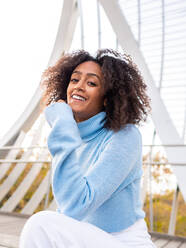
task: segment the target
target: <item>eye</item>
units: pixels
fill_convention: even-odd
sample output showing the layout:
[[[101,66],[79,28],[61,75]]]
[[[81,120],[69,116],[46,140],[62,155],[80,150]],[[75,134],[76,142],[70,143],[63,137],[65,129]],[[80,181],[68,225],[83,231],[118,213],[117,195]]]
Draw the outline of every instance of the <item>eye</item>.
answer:
[[[96,83],[92,82],[93,81],[88,81],[88,84],[92,86],[96,86]]]
[[[70,81],[75,83],[79,81],[78,79],[74,78],[73,77]]]

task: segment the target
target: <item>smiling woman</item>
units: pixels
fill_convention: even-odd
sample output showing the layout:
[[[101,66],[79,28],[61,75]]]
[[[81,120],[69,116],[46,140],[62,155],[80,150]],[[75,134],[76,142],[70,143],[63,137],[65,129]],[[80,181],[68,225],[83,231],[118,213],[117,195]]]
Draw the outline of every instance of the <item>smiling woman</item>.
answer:
[[[104,98],[103,77],[101,67],[96,63],[92,61],[87,61],[77,66],[73,72],[67,90],[67,102],[71,107],[74,114],[75,120],[78,122],[86,120],[100,112],[104,109],[103,102],[104,104]]]
[[[72,93],[74,87],[74,92],[80,92],[76,95],[84,96],[86,99],[86,94],[94,92],[95,97],[94,102],[87,94],[87,103],[85,100],[84,105],[87,108],[92,108],[91,104],[95,105],[95,109],[92,114],[95,114],[101,110],[106,112],[106,121],[104,127],[117,131],[128,123],[134,124],[138,124],[142,121],[146,121],[147,116],[151,109],[149,104],[150,100],[146,93],[146,89],[147,87],[136,66],[128,55],[121,54],[111,49],[102,49],[97,51],[97,53],[94,57],[84,50],[79,50],[66,55],[60,58],[55,65],[46,69],[41,82],[41,86],[44,90],[40,104],[40,111],[42,112],[44,108],[53,102],[56,102],[61,99],[69,104],[70,98],[67,94],[67,90]],[[83,110],[82,113],[78,113],[80,119],[84,120],[89,117],[91,117],[91,113],[86,112],[87,117],[85,116]],[[101,100],[96,99],[97,97]],[[74,115],[76,116],[75,110]]]
[[[45,107],[44,111],[46,119],[51,128],[47,141],[52,158],[52,189],[58,208],[56,212],[48,211],[43,211],[35,214],[29,219],[24,227],[21,235],[20,248],[35,248],[44,247],[48,248],[77,247],[96,248],[94,247],[121,248],[125,247],[132,248],[149,248],[155,247],[152,242],[148,233],[146,224],[144,220],[145,214],[142,208],[140,197],[140,182],[142,174],[142,136],[136,125],[146,118],[150,108],[149,99],[146,93],[146,86],[136,67],[132,62],[130,58],[115,51],[106,49],[98,51],[95,57],[91,56],[88,52],[82,50],[71,54],[67,54],[58,61],[53,67],[49,67],[44,73],[41,85],[46,87],[41,102],[41,107]]]

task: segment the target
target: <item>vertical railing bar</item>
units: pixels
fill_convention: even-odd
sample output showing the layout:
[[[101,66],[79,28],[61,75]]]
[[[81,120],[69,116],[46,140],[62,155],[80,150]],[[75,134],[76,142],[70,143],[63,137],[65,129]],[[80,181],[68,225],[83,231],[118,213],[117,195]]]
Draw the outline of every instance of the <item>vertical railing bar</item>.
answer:
[[[153,231],[153,203],[152,188],[152,164],[153,160],[152,155],[153,147],[151,147],[150,150],[149,159],[150,163],[149,168],[149,199],[150,197],[149,202],[149,214],[150,216],[149,215],[150,219],[150,230]],[[153,135],[152,144],[154,144],[156,134],[156,130],[154,129]]]
[[[161,7],[162,11],[162,39],[161,54],[161,59],[160,74],[159,85],[159,89],[161,89],[163,79],[164,65],[165,49],[165,5],[164,0],[162,0],[162,9]]]
[[[47,209],[49,200],[50,187],[51,181],[52,170],[52,166],[50,163],[49,173],[48,182],[46,196],[44,205],[44,209]]]
[[[102,48],[101,47],[101,19],[100,12],[100,8],[98,0],[97,1],[97,16],[98,30],[98,49]]]
[[[141,0],[137,0],[138,5],[137,3],[138,9],[138,45],[140,48],[141,44]]]
[[[182,136],[183,142],[185,142],[185,138],[186,124],[186,99],[185,101],[185,105],[184,118],[183,128],[182,132]]]
[[[168,230],[168,234],[170,235],[174,235],[175,233],[176,224],[176,220],[178,205],[179,189],[179,187],[177,183],[175,191],[173,195],[172,206],[170,217]]]
[[[81,48],[84,49],[84,27],[83,16],[82,5],[81,0],[77,0],[78,4],[78,6],[80,14],[80,20],[81,34]]]

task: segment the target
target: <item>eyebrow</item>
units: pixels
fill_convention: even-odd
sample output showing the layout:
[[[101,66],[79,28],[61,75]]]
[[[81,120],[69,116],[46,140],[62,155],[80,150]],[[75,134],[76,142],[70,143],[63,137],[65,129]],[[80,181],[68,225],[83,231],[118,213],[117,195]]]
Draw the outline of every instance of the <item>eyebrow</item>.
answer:
[[[93,73],[87,73],[86,75],[90,76],[94,76],[97,77],[101,82],[101,79],[97,74]],[[79,71],[73,71],[72,74],[74,73],[81,74],[83,73]]]

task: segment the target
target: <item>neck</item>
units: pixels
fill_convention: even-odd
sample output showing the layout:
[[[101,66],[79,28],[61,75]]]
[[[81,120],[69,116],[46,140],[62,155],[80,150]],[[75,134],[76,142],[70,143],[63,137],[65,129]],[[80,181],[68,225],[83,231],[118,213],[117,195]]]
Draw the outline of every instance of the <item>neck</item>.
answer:
[[[88,141],[96,137],[102,130],[104,126],[106,114],[107,113],[103,111],[101,112],[100,112],[95,115],[84,121],[82,121],[77,124],[80,132],[81,137],[84,141]]]
[[[78,115],[78,114],[74,112],[73,115],[76,122],[79,123],[87,120],[100,113],[101,112],[105,111],[104,110],[93,114],[89,116],[83,117],[85,116]]]

